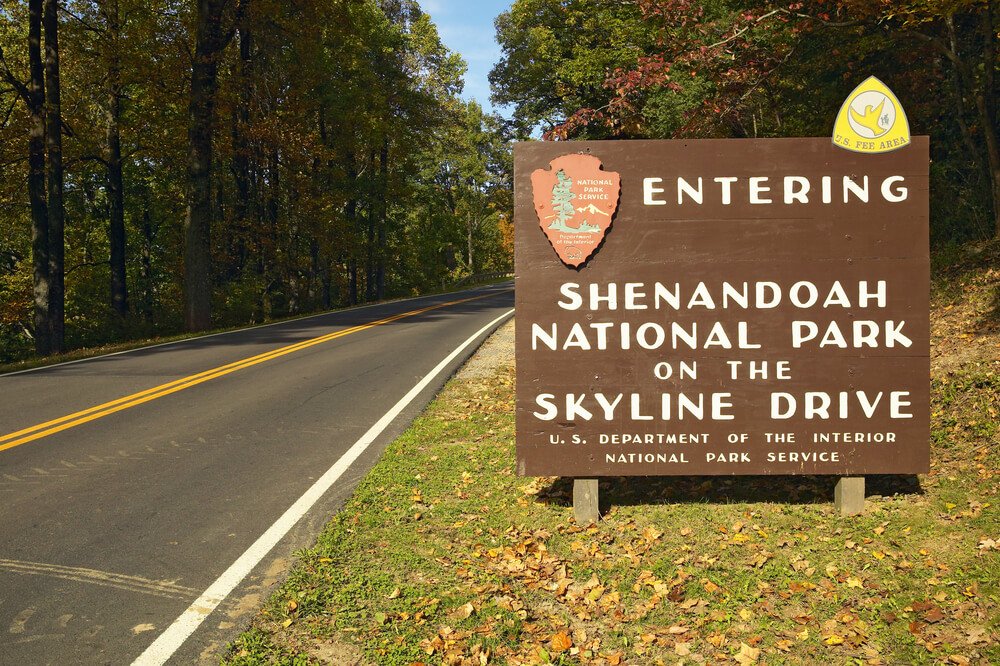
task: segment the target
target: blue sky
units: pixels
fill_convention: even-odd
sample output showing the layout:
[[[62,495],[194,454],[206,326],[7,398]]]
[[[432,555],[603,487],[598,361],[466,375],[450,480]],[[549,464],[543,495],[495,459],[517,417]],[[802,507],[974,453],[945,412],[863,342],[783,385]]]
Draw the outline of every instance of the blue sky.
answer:
[[[512,0],[420,0],[421,6],[431,17],[437,26],[442,40],[446,46],[462,55],[468,65],[463,97],[467,99],[477,99],[487,111],[492,109],[489,100],[490,91],[487,76],[491,68],[500,59],[500,47],[496,44],[493,21],[496,16],[510,7]]]

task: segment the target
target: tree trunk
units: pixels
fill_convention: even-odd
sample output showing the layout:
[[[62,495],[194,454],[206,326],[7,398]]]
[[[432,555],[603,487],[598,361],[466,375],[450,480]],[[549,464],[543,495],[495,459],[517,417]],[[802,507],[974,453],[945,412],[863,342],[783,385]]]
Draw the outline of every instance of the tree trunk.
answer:
[[[470,274],[474,274],[473,259],[473,243],[474,221],[470,216],[467,220],[467,263]]]
[[[191,77],[191,92],[189,101],[187,214],[185,224],[184,282],[185,300],[185,323],[188,331],[201,331],[210,327],[212,291],[211,274],[211,229],[213,218],[212,185],[213,136],[213,120],[217,87],[218,62],[226,41],[223,35],[222,18],[227,0],[197,0],[196,42]]]
[[[109,55],[106,119],[106,144],[107,190],[109,213],[110,279],[110,297],[112,309],[122,318],[128,313],[126,266],[126,233],[124,215],[123,170],[120,131],[122,88],[119,54],[120,38],[120,24],[118,0],[109,0],[106,10],[108,26]]]
[[[345,206],[345,217],[350,233],[348,271],[348,297],[349,305],[356,305],[359,299],[357,252],[358,227],[357,212],[358,206],[357,193],[357,179],[358,175],[355,154],[350,150],[346,155],[348,181],[351,194]]]
[[[248,220],[251,203],[251,160],[248,133],[250,122],[250,109],[253,96],[252,47],[252,36],[246,19],[238,28],[240,58],[239,79],[239,102],[233,110],[232,146],[233,145],[232,173],[236,190],[236,200],[234,204],[235,249],[237,280],[247,260],[248,237],[250,232]]]
[[[994,218],[994,235],[1000,238],[1000,145],[998,145],[998,137],[997,96],[995,79],[996,45],[996,30],[993,22],[994,0],[988,0],[982,16],[981,30],[984,41],[983,48],[984,82],[982,95],[977,96],[977,106],[984,131],[984,142],[986,147],[991,187]]]
[[[49,293],[50,343],[52,353],[61,353],[64,349],[64,223],[62,143],[61,95],[58,38],[58,0],[45,0],[43,21],[45,40],[45,57],[46,141],[48,157],[48,210],[49,272],[50,288]]]
[[[140,259],[140,271],[142,286],[142,293],[141,312],[144,321],[148,323],[152,321],[153,315],[152,274],[152,250],[154,238],[150,194],[148,183],[144,183],[143,194],[142,238],[143,242]]]
[[[376,300],[382,300],[385,296],[385,275],[386,271],[385,264],[386,260],[388,195],[388,169],[389,147],[388,138],[384,137],[379,159],[379,212],[377,220],[376,274],[375,278],[376,286]]]
[[[35,349],[38,355],[48,355],[52,352],[51,338],[49,257],[49,225],[46,186],[46,172],[45,155],[46,145],[44,68],[41,51],[43,0],[29,0],[29,24],[28,47],[30,74],[28,101],[30,118],[28,191],[31,204]]]

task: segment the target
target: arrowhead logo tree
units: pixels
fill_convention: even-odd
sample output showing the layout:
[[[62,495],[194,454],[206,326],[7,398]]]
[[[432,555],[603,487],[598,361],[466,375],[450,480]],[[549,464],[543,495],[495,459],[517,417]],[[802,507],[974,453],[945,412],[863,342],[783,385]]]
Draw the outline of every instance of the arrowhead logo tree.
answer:
[[[601,244],[612,224],[620,193],[620,177],[618,173],[603,170],[601,160],[591,155],[571,154],[559,157],[551,161],[548,169],[536,169],[531,176],[534,204],[541,228],[559,257],[568,266],[578,268],[590,258]]]

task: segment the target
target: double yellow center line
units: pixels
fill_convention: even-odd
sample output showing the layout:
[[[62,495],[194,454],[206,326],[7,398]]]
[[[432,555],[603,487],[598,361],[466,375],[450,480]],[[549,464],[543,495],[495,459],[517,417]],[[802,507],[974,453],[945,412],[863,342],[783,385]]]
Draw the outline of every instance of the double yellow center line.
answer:
[[[496,295],[492,293],[483,295],[451,301],[406,312],[300,342],[204,371],[43,423],[0,436],[0,451],[10,449],[60,432],[109,415],[192,387],[197,385],[270,360],[355,333],[434,310],[481,299]]]

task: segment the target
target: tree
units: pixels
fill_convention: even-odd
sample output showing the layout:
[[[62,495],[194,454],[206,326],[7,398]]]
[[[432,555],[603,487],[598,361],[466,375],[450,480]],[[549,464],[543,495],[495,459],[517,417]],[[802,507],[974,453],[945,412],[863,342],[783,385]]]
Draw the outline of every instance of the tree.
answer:
[[[30,0],[28,4],[28,19],[27,52],[29,64],[29,81],[25,85],[12,71],[2,50],[0,52],[5,79],[23,100],[30,116],[30,125],[28,145],[28,171],[27,176],[32,225],[31,243],[33,270],[33,332],[36,354],[46,355],[52,352],[50,305],[49,220],[46,189],[45,146],[45,95],[44,66],[41,53],[43,0]]]
[[[65,210],[63,197],[64,177],[62,150],[63,125],[62,120],[59,50],[59,0],[45,0],[44,9],[45,59],[45,97],[46,143],[48,164],[47,183],[49,286],[49,302],[50,352],[61,353],[64,349],[65,302],[64,265],[65,241]]]
[[[519,0],[496,23],[504,56],[490,75],[496,101],[515,104],[515,119],[526,133],[539,126],[550,139],[587,138],[747,137],[828,135],[841,100],[870,73],[889,83],[904,103],[916,133],[932,133],[932,236],[957,240],[1000,231],[996,95],[998,3],[994,0],[938,0],[915,2],[872,3],[849,0],[815,0],[787,2],[720,0],[696,4],[683,0],[646,0],[618,5],[588,0]],[[578,17],[587,11],[611,17],[625,28],[589,25]],[[585,82],[586,97],[564,83],[574,75]],[[614,40],[618,32],[634,36],[627,43]]]
[[[197,0],[195,49],[191,69],[191,84],[188,133],[189,149],[187,200],[188,210],[185,225],[184,285],[185,297],[185,320],[188,331],[205,330],[211,326],[212,293],[211,234],[213,215],[212,187],[213,131],[219,61],[225,48],[233,36],[232,30],[227,33],[223,23],[225,15],[233,3],[229,0]],[[244,10],[241,4],[237,11]]]
[[[31,345],[47,353],[49,345],[50,201],[61,198],[64,214],[66,348],[217,325],[234,325],[445,286],[474,271],[509,270],[510,158],[502,123],[459,99],[465,63],[443,45],[432,21],[413,0],[199,0],[10,0],[0,12],[0,336],[0,362],[22,357]],[[58,56],[58,101],[45,84],[55,73]],[[59,133],[45,129],[58,121]]]

